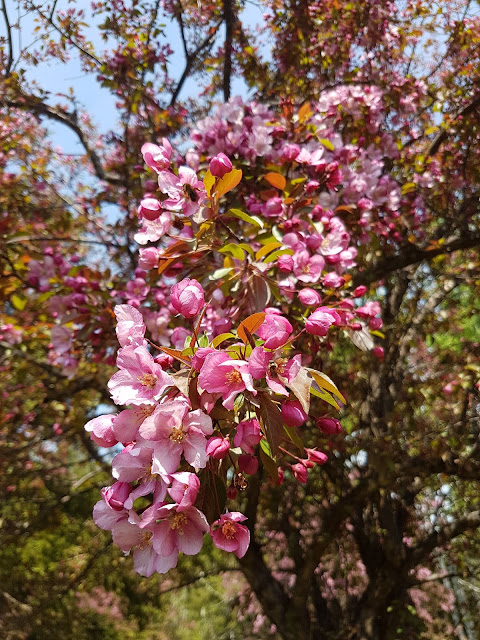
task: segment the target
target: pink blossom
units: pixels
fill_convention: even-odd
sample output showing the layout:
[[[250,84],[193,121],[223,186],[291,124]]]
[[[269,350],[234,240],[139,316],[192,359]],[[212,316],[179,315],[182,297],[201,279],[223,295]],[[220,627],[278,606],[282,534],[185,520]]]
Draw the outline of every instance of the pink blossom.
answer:
[[[211,173],[214,177],[221,178],[232,170],[233,166],[229,158],[223,153],[220,153],[211,159],[209,167]]]
[[[145,298],[150,290],[150,288],[144,279],[138,277],[133,280],[126,283],[126,291],[128,300],[131,305],[138,306]]]
[[[248,475],[253,475],[257,473],[259,465],[258,460],[255,456],[247,454],[241,454],[238,459],[238,467],[240,471]]]
[[[338,313],[334,310],[327,307],[318,307],[307,319],[305,325],[306,330],[313,335],[326,336],[331,325],[340,323],[341,319]]]
[[[156,199],[151,197],[147,197],[142,199],[138,208],[138,214],[148,220],[151,221],[158,219],[162,211],[162,206],[161,202]]]
[[[310,288],[305,288],[300,291],[298,295],[299,298],[302,303],[307,306],[315,306],[321,304],[321,298],[319,294],[314,290]]]
[[[113,509],[117,511],[123,511],[125,500],[129,497],[130,491],[130,485],[127,483],[122,481],[118,481],[109,487],[103,488],[101,492],[103,498],[108,505]]]
[[[158,182],[161,191],[169,196],[168,200],[163,201],[164,208],[182,212],[185,216],[189,217],[196,213],[206,196],[205,188],[202,181],[198,179],[196,173],[189,167],[184,166],[179,168],[178,176],[168,171],[159,171]]]
[[[306,250],[302,250],[294,254],[294,267],[293,271],[298,280],[308,283],[318,282],[320,278],[325,265],[325,261],[323,257],[319,255],[310,256],[309,252]]]
[[[307,454],[309,462],[310,461],[320,465],[324,464],[328,459],[328,456],[324,453],[315,449],[310,449],[306,448],[305,450]]]
[[[293,270],[294,263],[293,256],[291,255],[286,254],[284,255],[280,255],[277,260],[277,264],[280,271],[289,272]]]
[[[199,375],[198,381],[201,387],[206,391],[212,393],[222,393],[223,405],[228,409],[233,409],[235,396],[247,389],[255,395],[257,393],[253,386],[253,381],[246,361],[231,359],[227,352],[218,352],[207,355]]]
[[[308,470],[306,466],[302,463],[298,463],[291,465],[291,469],[297,481],[303,484],[307,483],[308,477]]]
[[[198,281],[194,279],[185,278],[180,282],[172,287],[171,292],[171,302],[176,311],[180,313],[187,318],[194,318],[205,305],[204,292],[202,287]]]
[[[262,438],[262,435],[260,430],[260,426],[257,420],[253,418],[253,419],[241,421],[237,426],[234,442],[235,447],[239,447],[248,454],[254,454],[254,447],[259,443]]]
[[[282,316],[268,312],[263,323],[256,332],[264,341],[265,339],[264,347],[268,349],[275,349],[283,345],[289,338],[293,330],[292,326],[288,320]]]
[[[176,504],[167,504],[159,503],[153,505],[144,512],[140,526],[153,529],[152,544],[154,549],[160,556],[165,557],[171,556],[177,550],[181,551],[187,555],[194,555],[199,552],[203,544],[203,535],[209,528],[206,518],[202,512],[192,506],[181,507]]]
[[[113,375],[108,382],[108,386],[111,392],[113,401],[117,404],[150,404],[157,400],[166,388],[173,385],[173,378],[162,370],[161,365],[156,364],[145,346],[126,345],[117,354],[117,365],[120,370]]]
[[[188,472],[180,472],[172,474],[172,479],[173,479],[171,487],[168,489],[168,493],[177,505],[177,510],[180,511],[188,507],[193,506],[196,500],[200,486],[200,480],[196,474]]]
[[[107,448],[114,446],[118,441],[114,435],[113,424],[116,414],[108,414],[99,416],[89,421],[84,427],[87,432],[91,433],[92,440],[99,446]]]
[[[308,414],[303,410],[302,406],[299,401],[295,400],[293,401],[287,400],[282,402],[281,409],[282,416],[284,421],[288,426],[295,427],[301,426],[308,418]]]
[[[173,345],[175,349],[183,350],[187,337],[192,334],[184,327],[175,327],[171,334],[170,338]]]
[[[335,288],[333,289],[340,288],[345,282],[345,278],[333,272],[330,272],[325,275],[322,280],[323,285],[328,288]]]
[[[127,444],[137,439],[138,431],[144,420],[151,415],[154,409],[154,405],[140,405],[130,409],[126,409],[117,414],[113,423],[113,432],[118,441]]]
[[[206,435],[211,435],[213,431],[211,418],[200,409],[188,413],[188,404],[179,400],[174,400],[158,405],[150,418],[144,422],[140,430],[140,435],[155,443],[152,468],[155,473],[168,474],[175,472],[179,466],[182,453],[188,463],[197,469],[205,467],[207,462],[206,445]]]
[[[150,247],[146,248],[139,248],[139,260],[138,264],[141,269],[148,271],[157,267],[159,262],[159,258],[161,254],[160,250],[155,247]]]
[[[160,171],[168,168],[169,166],[172,152],[172,148],[169,142],[166,138],[162,138],[162,146],[159,146],[152,143],[146,143],[142,146],[141,150],[145,163],[151,168],[158,173]]]
[[[124,504],[126,509],[131,509],[135,500],[140,497],[153,492],[155,500],[164,500],[166,493],[168,479],[166,474],[160,475],[153,470],[153,450],[151,446],[146,446],[142,445],[136,446],[130,445],[115,456],[112,462],[112,473],[114,477],[123,482],[132,483],[137,483],[137,485],[130,493]]]
[[[250,533],[247,527],[238,523],[245,521],[246,517],[242,514],[238,512],[227,512],[211,525],[210,532],[215,546],[220,549],[234,553],[238,558],[242,558],[247,552],[250,541]]]
[[[356,309],[356,314],[361,318],[372,318],[377,315],[381,314],[381,308],[379,302],[375,301],[368,301],[365,305]]]
[[[119,343],[123,347],[130,344],[141,345],[145,343],[144,337],[146,328],[144,323],[142,315],[135,307],[125,304],[115,306],[114,311],[117,321],[116,332]]]
[[[217,351],[213,348],[209,347],[203,347],[205,348],[200,348],[196,350],[195,354],[192,358],[192,366],[198,371],[200,371],[202,367],[206,357],[211,353],[215,353]]]
[[[219,460],[225,458],[228,454],[230,450],[230,442],[227,438],[215,436],[210,438],[207,442],[206,451],[207,455],[215,459]]]
[[[326,434],[331,435],[341,433],[342,429],[340,422],[336,418],[321,417],[316,420],[316,424],[318,428],[322,430]]]

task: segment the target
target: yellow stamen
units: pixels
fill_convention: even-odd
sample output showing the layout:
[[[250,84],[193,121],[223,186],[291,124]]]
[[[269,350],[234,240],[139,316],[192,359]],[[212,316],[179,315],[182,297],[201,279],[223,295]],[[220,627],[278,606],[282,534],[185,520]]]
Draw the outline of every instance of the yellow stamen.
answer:
[[[228,521],[223,524],[223,525],[221,529],[222,533],[225,537],[227,540],[231,540],[235,538],[236,532],[236,528],[234,523]]]
[[[170,440],[177,443],[181,443],[183,441],[184,433],[181,427],[174,427],[169,437]]]
[[[239,371],[235,370],[230,370],[232,371],[227,372],[225,376],[226,380],[228,384],[236,384],[241,382],[242,381],[242,377]]]
[[[173,517],[171,525],[171,529],[174,530],[178,530],[179,535],[183,535],[183,527],[187,522],[187,518],[185,514],[181,513],[176,513]]]
[[[157,376],[154,374],[145,373],[141,375],[143,376],[138,376],[137,379],[142,385],[148,388],[154,388],[157,383]]]

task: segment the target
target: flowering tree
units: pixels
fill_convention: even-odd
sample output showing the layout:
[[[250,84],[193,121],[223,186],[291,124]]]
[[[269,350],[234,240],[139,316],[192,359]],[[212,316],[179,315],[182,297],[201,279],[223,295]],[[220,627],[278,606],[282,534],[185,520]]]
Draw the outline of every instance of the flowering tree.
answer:
[[[239,616],[256,620],[240,637],[335,638],[446,637],[471,635],[471,603],[464,591],[475,579],[478,563],[467,549],[478,545],[478,329],[475,285],[478,280],[478,43],[480,23],[473,3],[461,0],[438,7],[422,2],[265,2],[260,36],[243,20],[242,3],[227,0],[198,8],[197,3],[94,3],[92,19],[109,48],[102,52],[91,42],[84,9],[24,5],[39,26],[37,48],[17,51],[9,6],[1,5],[6,32],[2,54],[2,262],[4,303],[1,330],[3,379],[2,452],[7,554],[4,569],[6,574],[19,539],[26,562],[51,526],[41,521],[51,509],[57,531],[81,532],[81,552],[56,542],[48,575],[57,593],[91,591],[88,574],[107,591],[115,591],[102,574],[111,557],[120,575],[136,570],[147,593],[165,573],[177,588],[199,574],[238,570],[246,582],[237,583]],[[56,99],[27,78],[26,69],[46,59],[63,61],[76,54],[84,70],[115,96],[118,124],[108,135],[97,135],[73,91]],[[8,577],[4,607],[15,630],[23,615],[35,634],[52,608],[41,595],[42,579],[28,590],[19,571]],[[82,156],[61,155],[48,139],[49,121],[70,129],[83,147]],[[186,62],[182,73],[172,78],[171,51],[161,24],[166,20],[177,27]],[[202,78],[203,100],[179,102],[188,79]],[[254,98],[230,97],[233,77],[242,77]]]

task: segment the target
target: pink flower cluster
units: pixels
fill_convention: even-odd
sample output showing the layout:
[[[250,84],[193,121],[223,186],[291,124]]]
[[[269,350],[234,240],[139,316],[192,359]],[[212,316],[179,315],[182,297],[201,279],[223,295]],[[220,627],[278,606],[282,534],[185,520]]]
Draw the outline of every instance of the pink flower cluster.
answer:
[[[99,416],[89,421],[85,427],[97,445],[103,447],[124,446],[112,461],[114,484],[103,489],[102,498],[94,508],[94,520],[100,527],[111,531],[114,543],[125,552],[133,551],[135,570],[148,577],[154,572],[164,573],[176,565],[179,551],[192,556],[200,551],[205,533],[209,531],[216,546],[242,557],[248,549],[250,532],[243,522],[246,518],[238,511],[227,511],[209,524],[205,515],[196,505],[203,469],[207,474],[215,471],[209,461],[229,459],[234,474],[226,495],[232,500],[247,484],[245,477],[258,471],[257,447],[264,437],[263,428],[251,410],[243,409],[243,419],[237,417],[246,397],[251,407],[259,406],[257,397],[268,392],[280,398],[281,415],[287,426],[301,426],[309,417],[290,390],[302,367],[300,354],[290,358],[283,357],[282,348],[290,340],[293,329],[288,320],[273,310],[266,314],[263,322],[256,330],[257,346],[248,349],[240,342],[233,351],[195,346],[190,362],[188,389],[179,381],[170,357],[153,357],[145,337],[146,329],[141,312],[129,305],[116,305],[115,311],[120,348],[117,355],[118,370],[108,383],[113,403],[128,407],[117,413]],[[186,318],[194,317],[204,305],[204,291],[197,281],[186,279],[171,288],[171,300]],[[307,458],[302,459],[282,448],[284,453],[294,458],[295,462],[286,466],[300,482],[306,482],[309,468],[326,461],[327,455],[312,449],[306,449]],[[220,406],[230,413],[223,431],[217,414]],[[179,360],[183,363],[188,356],[183,354]]]

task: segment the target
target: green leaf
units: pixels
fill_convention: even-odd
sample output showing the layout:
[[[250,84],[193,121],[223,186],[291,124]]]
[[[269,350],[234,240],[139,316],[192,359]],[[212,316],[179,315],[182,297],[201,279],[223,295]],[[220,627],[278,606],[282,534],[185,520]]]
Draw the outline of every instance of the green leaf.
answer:
[[[234,268],[230,267],[228,268],[221,268],[214,271],[209,277],[210,280],[217,280],[229,274],[233,269]]]
[[[327,375],[322,372],[308,368],[307,367],[308,372],[312,376],[319,388],[326,390],[330,392],[340,400],[343,404],[347,404],[346,400],[334,383]]]
[[[227,212],[248,223],[259,227],[263,230],[264,225],[261,219],[257,216],[252,216],[238,209],[231,209]]]
[[[294,251],[290,249],[281,249],[273,252],[264,259],[263,263],[268,263],[272,262],[282,255],[293,255]]]
[[[267,471],[273,481],[276,482],[278,478],[278,470],[277,466],[275,462],[272,458],[270,448],[266,440],[262,439],[260,443],[261,446],[260,451],[260,458],[264,467]]]
[[[291,427],[284,425],[284,430],[288,436],[291,441],[302,451],[303,451],[304,447],[303,442],[298,433],[295,427]]]
[[[340,407],[333,397],[327,392],[322,389],[316,389],[313,385],[311,388],[311,394],[321,399],[329,404],[335,408],[335,409],[340,410]]]
[[[227,253],[231,254],[235,258],[241,260],[245,260],[245,254],[244,250],[237,245],[233,243],[229,243],[218,250],[222,253]]]
[[[212,340],[211,345],[214,349],[225,341],[231,338],[236,338],[236,336],[232,333],[224,333],[217,336]]]
[[[330,140],[324,138],[320,138],[319,141],[322,145],[330,151],[334,152],[334,146]]]
[[[15,309],[21,311],[25,308],[27,301],[28,300],[15,294],[11,296],[10,300]]]

